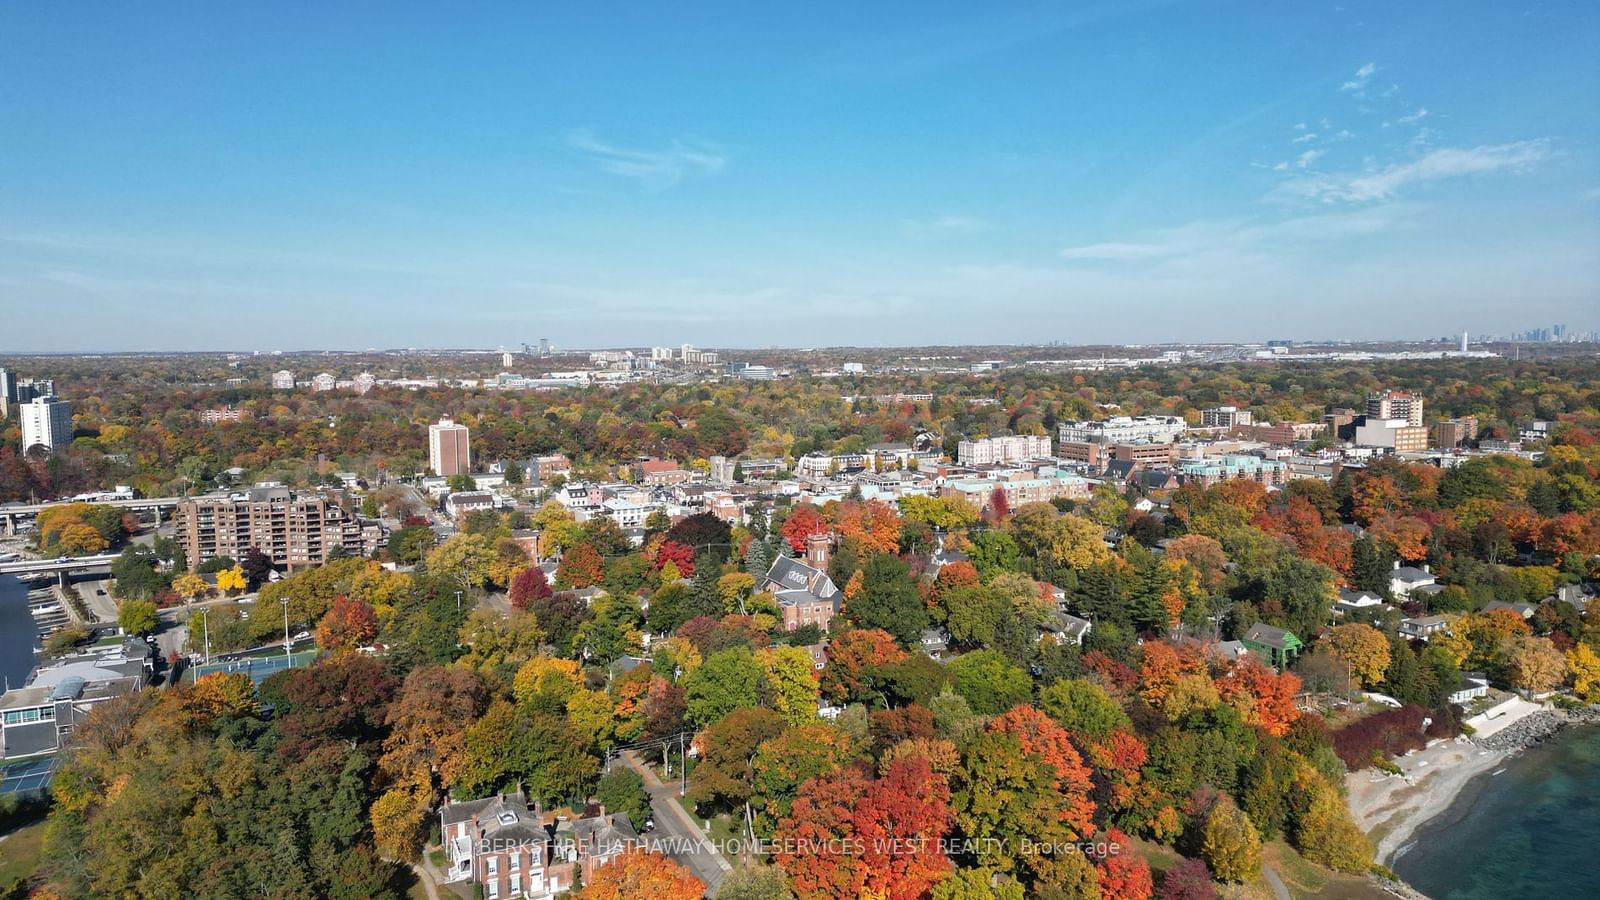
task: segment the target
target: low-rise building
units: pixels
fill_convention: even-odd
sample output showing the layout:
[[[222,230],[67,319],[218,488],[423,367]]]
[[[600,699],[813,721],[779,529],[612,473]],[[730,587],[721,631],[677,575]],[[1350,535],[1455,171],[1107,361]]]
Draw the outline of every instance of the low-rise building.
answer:
[[[830,554],[830,538],[826,535],[814,535],[808,540],[806,560],[781,556],[773,562],[757,589],[775,595],[779,605],[784,629],[790,632],[808,625],[815,625],[824,631],[828,631],[830,619],[838,613],[842,594],[826,571]]]
[[[1266,486],[1280,486],[1288,481],[1287,465],[1279,460],[1270,460],[1248,454],[1230,454],[1225,456],[1183,460],[1178,463],[1178,471],[1186,482],[1196,482],[1206,487],[1230,480],[1251,480]]]
[[[118,645],[71,654],[37,669],[25,686],[12,689],[0,696],[0,759],[10,759],[57,751],[63,747],[73,730],[85,721],[96,703],[137,692],[147,684],[153,670],[150,645],[132,638]]]
[[[961,465],[971,466],[1025,463],[1035,459],[1044,459],[1051,456],[1051,440],[1048,436],[1036,435],[1010,435],[976,440],[966,440],[958,442],[958,460]]]
[[[1219,406],[1203,410],[1201,414],[1201,426],[1229,429],[1253,424],[1253,413],[1247,409],[1240,409],[1234,406]]]
[[[1262,657],[1263,661],[1280,670],[1288,666],[1303,648],[1303,643],[1292,632],[1262,623],[1257,623],[1251,626],[1241,640],[1244,646]]]

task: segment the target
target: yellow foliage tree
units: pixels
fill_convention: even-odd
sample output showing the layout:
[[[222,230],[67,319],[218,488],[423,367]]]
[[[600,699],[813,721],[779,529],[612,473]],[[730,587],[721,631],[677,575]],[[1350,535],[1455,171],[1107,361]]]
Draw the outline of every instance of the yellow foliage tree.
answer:
[[[1391,653],[1390,644],[1381,632],[1369,625],[1352,623],[1335,627],[1322,639],[1336,655],[1350,665],[1352,673],[1365,685],[1370,687],[1382,681],[1390,662]]]
[[[1600,701],[1600,656],[1587,644],[1579,643],[1566,653],[1567,665],[1572,674],[1574,690],[1588,703]]]
[[[207,593],[210,589],[208,583],[200,576],[193,573],[184,573],[176,578],[173,583],[173,589],[187,600],[193,600]]]
[[[235,565],[235,567],[217,572],[217,587],[224,592],[244,591],[248,586],[248,580],[243,571],[241,566]]]

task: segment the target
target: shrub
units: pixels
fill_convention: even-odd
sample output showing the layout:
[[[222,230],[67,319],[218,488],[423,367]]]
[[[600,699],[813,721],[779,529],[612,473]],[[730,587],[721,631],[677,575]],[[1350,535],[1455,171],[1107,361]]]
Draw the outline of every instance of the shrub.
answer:
[[[1334,749],[1349,768],[1354,771],[1369,765],[1375,756],[1397,756],[1425,746],[1423,720],[1427,714],[1421,707],[1409,705],[1398,708],[1389,708],[1361,719],[1335,731],[1332,736]]]

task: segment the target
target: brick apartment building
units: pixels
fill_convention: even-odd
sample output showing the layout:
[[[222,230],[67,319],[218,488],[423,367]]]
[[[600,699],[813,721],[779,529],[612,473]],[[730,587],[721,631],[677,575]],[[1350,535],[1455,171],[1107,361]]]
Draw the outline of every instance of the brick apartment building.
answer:
[[[369,556],[377,550],[386,536],[381,524],[360,519],[346,494],[331,491],[299,496],[283,487],[262,486],[225,497],[204,497],[182,501],[176,508],[177,537],[191,566],[219,556],[240,559],[253,547],[267,554],[276,566],[292,570],[321,565],[335,547],[342,547],[349,556]]]

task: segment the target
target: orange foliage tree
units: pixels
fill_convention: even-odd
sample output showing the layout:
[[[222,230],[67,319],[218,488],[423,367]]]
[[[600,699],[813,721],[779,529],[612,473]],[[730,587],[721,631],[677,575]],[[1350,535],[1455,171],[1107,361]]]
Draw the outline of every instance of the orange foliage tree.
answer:
[[[1282,737],[1300,715],[1293,701],[1300,688],[1300,678],[1288,673],[1279,674],[1253,656],[1247,656],[1237,662],[1229,672],[1217,681],[1217,687],[1224,700],[1239,709],[1246,722],[1261,728],[1273,736]]]
[[[706,885],[686,870],[662,854],[631,849],[612,861],[597,868],[581,892],[584,900],[630,900],[645,897],[667,900],[696,900],[704,895]]]
[[[812,535],[829,533],[829,527],[821,513],[812,503],[801,503],[791,510],[780,528],[780,534],[787,541],[794,552],[802,554],[805,550],[807,541]]]
[[[953,869],[940,844],[950,825],[949,790],[945,777],[933,773],[926,759],[909,755],[892,761],[882,778],[872,778],[863,767],[854,766],[811,779],[801,786],[789,816],[779,823],[776,860],[790,878],[790,887],[801,898],[865,897],[912,898],[923,896]]]
[[[899,513],[890,505],[878,500],[868,500],[859,502],[850,501],[839,503],[833,510],[834,526],[841,538],[858,540],[866,554],[891,553],[898,551],[902,523]]]

